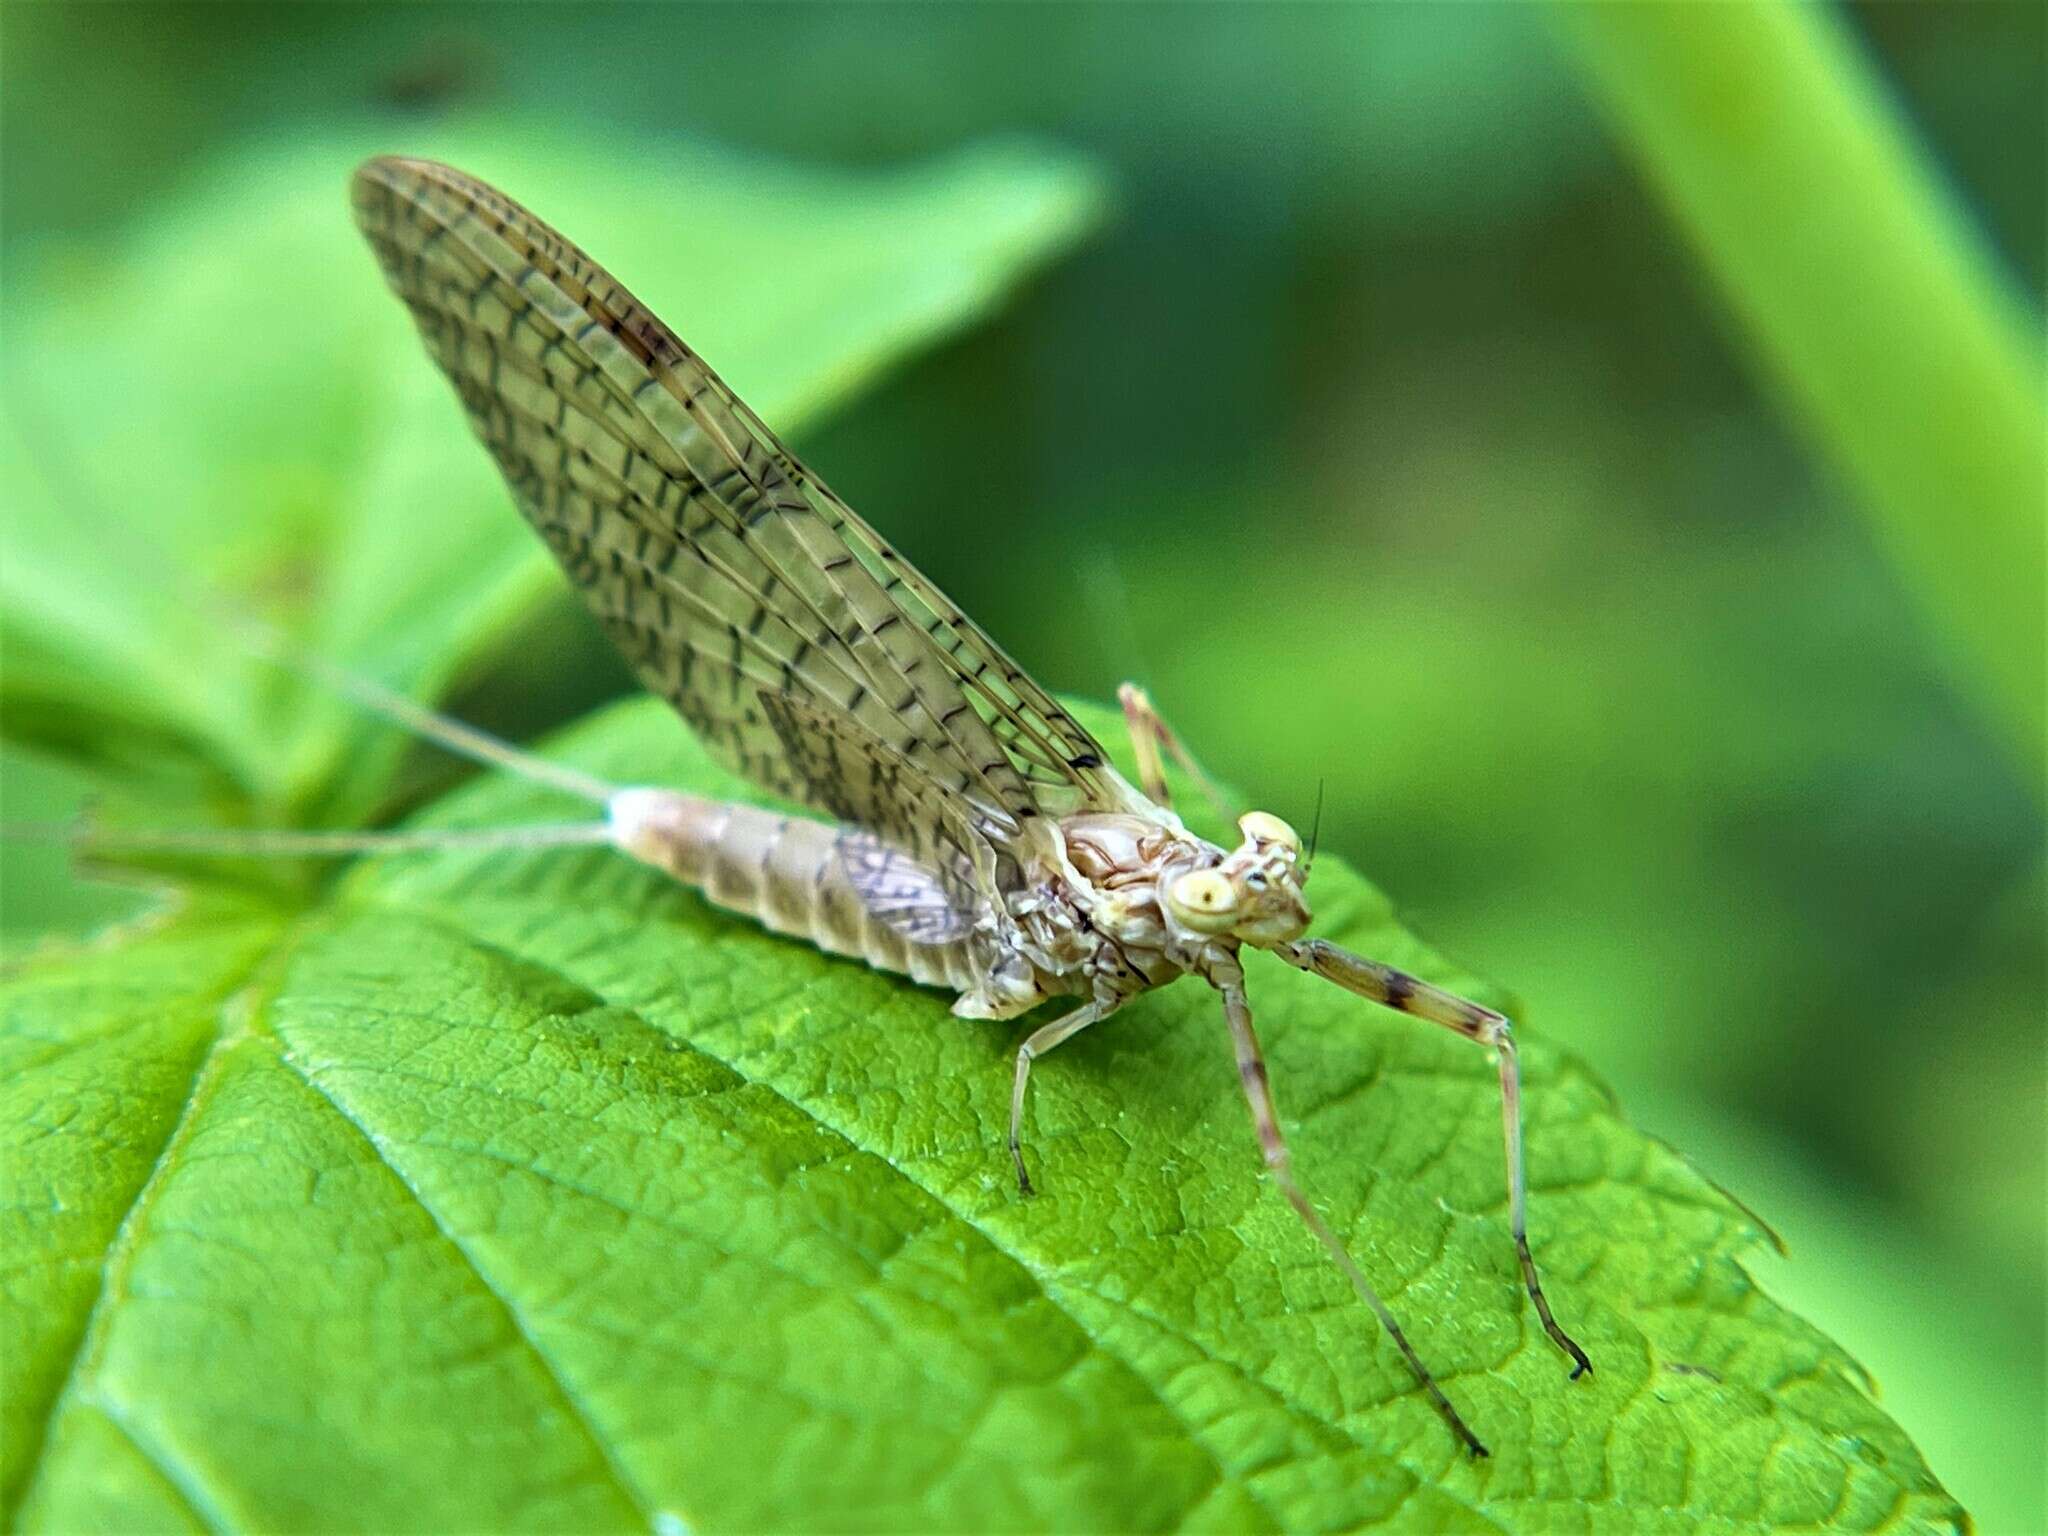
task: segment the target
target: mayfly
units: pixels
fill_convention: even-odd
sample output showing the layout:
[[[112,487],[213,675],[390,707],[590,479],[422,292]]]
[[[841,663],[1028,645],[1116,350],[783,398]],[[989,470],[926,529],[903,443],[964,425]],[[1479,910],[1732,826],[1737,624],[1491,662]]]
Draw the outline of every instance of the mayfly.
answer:
[[[1144,992],[1190,974],[1216,990],[1269,1176],[1390,1337],[1435,1407],[1472,1455],[1486,1454],[1368,1279],[1296,1181],[1256,1033],[1240,953],[1249,945],[1368,999],[1458,1032],[1498,1057],[1512,1232],[1526,1289],[1541,1324],[1582,1375],[1589,1359],[1553,1317],[1527,1243],[1517,1055],[1503,1015],[1307,934],[1309,857],[1291,825],[1260,810],[1236,818],[1241,842],[1228,849],[1190,833],[1172,807],[1162,763],[1171,756],[1214,793],[1140,689],[1120,690],[1140,782],[1127,782],[1086,729],[792,453],[689,347],[579,248],[495,188],[437,162],[379,157],[353,176],[354,217],[517,502],[645,685],[670,703],[718,759],[773,795],[823,814],[816,820],[656,787],[611,785],[532,757],[355,678],[329,678],[427,737],[582,795],[605,808],[593,822],[469,835],[487,843],[606,842],[775,931],[956,994],[956,1016],[1006,1021],[1059,998],[1068,1006],[1016,1050],[1007,1145],[1020,1192],[1033,1191],[1021,1135],[1032,1064]],[[309,837],[305,851],[433,844],[432,833]]]

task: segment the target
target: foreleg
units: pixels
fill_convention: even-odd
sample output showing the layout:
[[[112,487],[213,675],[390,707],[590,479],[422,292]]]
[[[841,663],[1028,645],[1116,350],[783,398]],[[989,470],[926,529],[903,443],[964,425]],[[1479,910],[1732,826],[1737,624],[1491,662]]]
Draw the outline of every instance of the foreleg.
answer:
[[[1292,1177],[1290,1153],[1284,1138],[1268,1076],[1252,1021],[1241,969],[1234,961],[1211,969],[1208,978],[1221,994],[1235,1050],[1237,1065],[1264,1158],[1275,1184],[1371,1309],[1442,1416],[1475,1458],[1489,1454],[1460,1416],[1404,1334],[1389,1308]]]
[[[1526,1288],[1548,1335],[1574,1361],[1573,1378],[1592,1371],[1586,1352],[1557,1324],[1542,1287],[1526,1235],[1526,1206],[1518,1059],[1507,1017],[1396,969],[1355,955],[1322,939],[1273,946],[1272,952],[1294,965],[1378,1003],[1447,1028],[1494,1051],[1498,1060],[1511,1225]]]

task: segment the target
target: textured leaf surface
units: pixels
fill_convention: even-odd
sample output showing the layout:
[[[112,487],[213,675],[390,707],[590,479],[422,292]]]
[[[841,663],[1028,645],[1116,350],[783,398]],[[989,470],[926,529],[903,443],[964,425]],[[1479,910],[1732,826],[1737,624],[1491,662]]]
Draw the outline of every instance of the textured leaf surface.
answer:
[[[1213,1002],[1192,982],[1153,996],[1048,1060],[1039,1075],[1031,1141],[1047,1192],[1017,1200],[1002,1145],[1012,1030],[951,1019],[942,997],[770,937],[602,850],[390,859],[359,868],[298,915],[201,903],[141,940],[35,964],[12,982],[3,1073],[11,1175],[7,1493],[23,1528],[847,1528],[1728,1530],[1945,1528],[1960,1516],[1835,1347],[1757,1292],[1738,1262],[1754,1225],[1672,1153],[1626,1127],[1595,1080],[1537,1040],[1527,1048],[1535,1240],[1560,1308],[1599,1366],[1573,1385],[1524,1305],[1505,1223],[1492,1072],[1479,1051],[1265,963],[1250,978],[1302,1169],[1495,1455],[1466,1461],[1363,1312],[1263,1180]],[[608,772],[736,793],[651,701],[580,728],[564,755]],[[1314,880],[1326,932],[1447,983],[1475,987],[1405,936],[1371,887],[1326,857]],[[546,793],[492,780],[457,795],[437,819],[468,824],[558,814]]]

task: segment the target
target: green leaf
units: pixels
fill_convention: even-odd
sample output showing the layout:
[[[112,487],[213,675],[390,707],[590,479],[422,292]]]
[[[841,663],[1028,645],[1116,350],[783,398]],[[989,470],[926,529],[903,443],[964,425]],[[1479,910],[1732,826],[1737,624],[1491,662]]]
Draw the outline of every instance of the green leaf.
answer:
[[[1266,962],[1252,966],[1254,1000],[1301,1173],[1495,1454],[1466,1460],[1369,1317],[1264,1180],[1214,999],[1193,981],[1151,995],[1041,1065],[1029,1141],[1045,1193],[1017,1199],[1003,1148],[1014,1028],[954,1020],[942,996],[771,936],[603,849],[374,860],[299,912],[199,901],[145,938],[33,964],[12,984],[0,1078],[12,1139],[5,1499],[23,1528],[1292,1529],[1957,1529],[1962,1517],[1834,1345],[1760,1293],[1740,1262],[1758,1227],[1675,1154],[1631,1129],[1584,1068],[1535,1039],[1526,1048],[1534,1245],[1560,1311],[1598,1369],[1574,1384],[1525,1303],[1506,1223],[1494,1074],[1481,1051]],[[640,700],[577,729],[558,755],[609,775],[740,795],[659,704]],[[1500,1000],[1404,934],[1372,887],[1325,855],[1314,877],[1322,931],[1437,980]],[[557,796],[493,778],[453,796],[427,819],[456,826],[560,817]]]

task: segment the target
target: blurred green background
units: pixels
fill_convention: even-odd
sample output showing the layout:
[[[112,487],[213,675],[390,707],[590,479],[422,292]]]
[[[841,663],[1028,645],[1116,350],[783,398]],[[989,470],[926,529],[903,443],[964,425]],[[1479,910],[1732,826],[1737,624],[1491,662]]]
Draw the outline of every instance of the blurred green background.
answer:
[[[1052,687],[1103,697],[1136,676],[1214,772],[1300,820],[1325,785],[1324,838],[1390,892],[1420,932],[1525,998],[1525,1015],[1604,1072],[1637,1122],[1670,1140],[1785,1232],[1792,1259],[1764,1261],[1764,1281],[1871,1366],[1888,1405],[1988,1532],[2044,1528],[2044,1222],[2044,826],[2037,749],[2000,706],[1859,474],[1829,456],[1826,434],[1660,197],[1595,21],[1534,6],[852,7],[58,5],[17,0],[0,13],[0,274],[125,242],[165,201],[239,150],[367,124],[394,150],[465,117],[669,136],[825,167],[886,167],[1017,132],[1094,156],[1113,199],[1101,232],[984,324],[795,438],[808,459]],[[1918,137],[2038,381],[2048,35],[2040,6],[1860,6],[1834,14],[1877,86],[1868,103]],[[522,645],[466,686],[458,710],[527,737],[630,685],[565,603],[545,676]],[[103,898],[59,887],[7,906],[15,936],[77,926]],[[2020,624],[2039,636],[2041,572],[2019,562]],[[36,803],[35,764],[13,761],[9,813]],[[1816,225],[1860,190],[1814,187]],[[33,409],[33,381],[8,377],[8,409]],[[546,216],[549,188],[507,184]],[[603,230],[571,228],[604,261]]]

